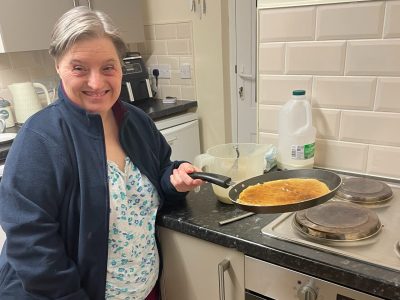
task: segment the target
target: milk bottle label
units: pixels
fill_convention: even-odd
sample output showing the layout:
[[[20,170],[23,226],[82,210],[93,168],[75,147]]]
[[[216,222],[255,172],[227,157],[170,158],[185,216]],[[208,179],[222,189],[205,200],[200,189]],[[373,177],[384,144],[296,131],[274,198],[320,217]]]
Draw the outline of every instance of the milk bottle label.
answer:
[[[291,148],[291,157],[292,159],[301,160],[309,159],[314,157],[315,149],[315,143],[310,143],[312,144],[300,145],[292,145]]]

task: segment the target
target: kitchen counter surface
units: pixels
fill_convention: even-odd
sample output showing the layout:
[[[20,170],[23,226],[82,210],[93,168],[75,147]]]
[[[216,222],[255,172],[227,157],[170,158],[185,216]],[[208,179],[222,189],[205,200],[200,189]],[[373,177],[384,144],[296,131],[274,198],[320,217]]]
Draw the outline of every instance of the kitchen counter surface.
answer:
[[[400,272],[342,256],[314,249],[269,237],[261,233],[261,229],[280,214],[257,214],[226,225],[220,226],[217,222],[228,219],[245,213],[231,205],[219,202],[213,192],[209,183],[203,185],[198,193],[190,192],[183,206],[166,208],[159,214],[158,225],[227,247],[234,248],[247,255],[307,274],[344,286],[386,299],[400,299]]]
[[[140,108],[150,116],[153,120],[157,120],[163,118],[176,114],[184,112],[192,108],[197,108],[197,101],[187,100],[177,100],[176,103],[163,103],[163,101],[159,99],[152,99],[144,101],[134,105]]]

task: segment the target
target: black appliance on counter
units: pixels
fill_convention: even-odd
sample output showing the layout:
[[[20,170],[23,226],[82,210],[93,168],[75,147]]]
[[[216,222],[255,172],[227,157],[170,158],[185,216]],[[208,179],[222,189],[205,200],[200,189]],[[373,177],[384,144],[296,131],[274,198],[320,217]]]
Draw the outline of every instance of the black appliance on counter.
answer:
[[[152,91],[148,72],[143,59],[139,52],[129,52],[123,60],[123,70],[122,85],[120,97],[121,100],[135,105],[146,100],[153,98],[153,93]]]

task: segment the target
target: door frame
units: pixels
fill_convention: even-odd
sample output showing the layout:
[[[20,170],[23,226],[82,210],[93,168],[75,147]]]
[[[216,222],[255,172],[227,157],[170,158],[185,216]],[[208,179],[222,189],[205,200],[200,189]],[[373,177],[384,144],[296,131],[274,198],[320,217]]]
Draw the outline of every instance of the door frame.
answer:
[[[238,115],[239,113],[238,108],[238,104],[239,98],[237,81],[239,77],[237,67],[237,50],[236,46],[237,42],[236,25],[236,1],[243,1],[251,3],[254,1],[255,3],[255,17],[253,21],[252,28],[254,28],[254,32],[249,33],[255,35],[254,43],[254,47],[252,55],[256,58],[253,60],[254,66],[254,76],[255,76],[253,89],[254,89],[255,100],[257,101],[257,70],[257,44],[256,40],[257,30],[257,11],[256,13],[257,5],[257,0],[234,0],[228,1],[229,17],[229,47],[230,51],[229,64],[230,83],[231,113],[231,125],[232,129],[231,131],[232,137],[231,135],[232,142],[236,143],[241,141],[238,141]],[[256,115],[255,121],[256,123],[258,118]],[[256,132],[257,130],[257,122],[256,124]]]

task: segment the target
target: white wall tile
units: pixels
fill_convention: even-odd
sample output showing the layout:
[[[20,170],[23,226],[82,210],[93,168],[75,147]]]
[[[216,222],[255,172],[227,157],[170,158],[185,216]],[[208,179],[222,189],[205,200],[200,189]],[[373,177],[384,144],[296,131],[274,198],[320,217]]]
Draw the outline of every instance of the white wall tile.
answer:
[[[8,54],[9,56],[12,68],[18,69],[16,68],[37,67],[41,67],[43,64],[43,60],[40,49],[39,51],[14,52]]]
[[[42,67],[33,67],[29,68],[29,74],[32,81],[38,82],[44,84],[47,88],[51,88],[48,85],[50,84],[49,80],[51,80],[51,74],[48,74],[46,68]]]
[[[315,7],[310,6],[308,7],[301,7],[277,9],[265,10],[260,11],[259,19],[260,18],[260,42],[283,41],[312,40],[314,40],[315,12]]]
[[[188,79],[182,79],[180,75],[180,71],[171,71],[171,77],[170,81],[171,85],[194,85],[194,81],[192,78]]]
[[[195,90],[194,86],[181,86],[181,91],[182,99],[191,100],[192,100],[196,99]]]
[[[180,39],[192,39],[192,36],[191,23],[178,23],[177,26],[177,38]]]
[[[161,97],[163,98],[169,96],[174,97],[178,97],[176,98],[181,99],[182,98],[180,86],[168,85],[162,85],[161,90]]]
[[[357,173],[361,173],[365,172],[366,168],[368,151],[368,145],[344,142],[327,140],[317,140],[316,145],[315,160],[314,164],[319,167],[330,168],[328,169],[344,170]]]
[[[169,85],[171,84],[170,79],[166,79],[160,78],[158,81],[159,84],[162,85]]]
[[[260,105],[259,110],[259,122],[258,126],[260,131],[272,133],[278,133],[278,120],[279,112],[281,107],[280,106]]]
[[[12,105],[12,95],[9,89],[7,88],[0,88],[0,97],[5,98],[3,99],[9,100]],[[1,78],[0,80],[1,82]]]
[[[400,1],[387,1],[386,4],[386,14],[384,28],[384,35],[382,35],[386,38],[399,38],[400,36]]]
[[[175,24],[156,24],[155,27],[155,39],[159,40],[176,39],[177,37],[177,25]]]
[[[167,40],[167,44],[168,52],[169,55],[187,55],[192,53],[190,45],[189,40],[183,39],[181,40]]]
[[[50,69],[50,68],[56,72],[55,68],[55,64],[54,60],[50,55],[48,52],[48,50],[43,50],[39,52],[41,56],[41,60],[44,67]]]
[[[158,65],[158,56],[156,55],[146,56],[148,55],[142,55],[143,58],[147,67],[150,67],[152,65]]]
[[[342,140],[366,143],[371,143],[381,145],[400,146],[400,136],[399,132],[400,126],[400,114],[396,113],[373,112],[343,111],[342,115],[340,133],[340,139]]]
[[[340,111],[331,109],[313,109],[313,125],[317,131],[317,138],[331,139],[335,139],[335,140],[339,138],[340,120]]]
[[[259,100],[260,104],[282,105],[288,101],[291,96],[293,90],[302,89],[306,91],[307,98],[311,96],[312,81],[312,76],[308,76],[292,75],[288,76],[284,75],[259,75],[259,85],[258,89],[259,95]]]
[[[347,48],[346,66],[345,73],[347,75],[371,75],[394,76],[400,76],[400,40],[367,40],[363,41],[349,41]]]
[[[137,47],[137,51],[143,56],[147,56],[152,54],[148,52],[146,42],[140,42],[136,44]]]
[[[28,68],[20,68],[16,69],[12,69],[1,71],[0,72],[0,88],[7,88],[8,85],[13,83],[31,81]]]
[[[376,86],[376,77],[342,77],[338,76],[332,77],[317,77],[314,78],[312,98],[313,107],[332,108],[367,110],[373,110]]]
[[[400,113],[400,77],[382,77],[377,79],[377,84],[376,99],[375,106],[375,110],[380,111],[392,112],[396,112]]]
[[[10,62],[8,54],[4,53],[0,53],[0,71],[2,70],[6,70],[11,68],[11,62]]]
[[[385,6],[384,2],[376,2],[355,3],[331,5],[322,5],[317,8],[316,36],[316,40],[358,39],[365,38],[379,38],[382,36],[382,32]]]
[[[283,74],[285,67],[285,48],[283,43],[271,43],[269,44],[260,44],[259,49],[258,58],[259,56],[259,74]]]
[[[367,173],[373,175],[388,177],[398,177],[399,172],[400,160],[400,148],[396,147],[390,147],[371,145],[369,151],[367,169]]]
[[[145,25],[144,27],[144,31],[145,39],[148,40],[154,40],[156,38],[155,35],[155,25]]]
[[[160,65],[169,65],[172,71],[173,70],[179,70],[179,56],[160,55],[157,58],[159,66]]]
[[[145,42],[145,48],[143,54],[154,55],[166,55],[167,53],[167,46],[165,41],[151,40]]]
[[[140,52],[139,49],[138,43],[128,43],[128,45],[127,45],[130,52]]]
[[[325,41],[321,42],[299,42],[287,43],[286,48],[286,74],[309,74],[332,75],[343,75],[345,54],[345,47],[346,43],[343,41]]]

